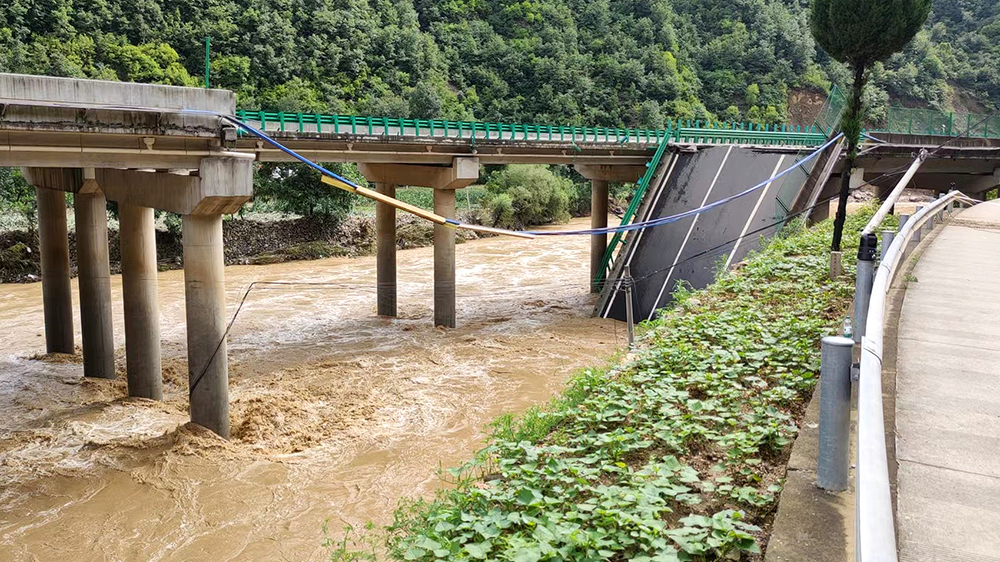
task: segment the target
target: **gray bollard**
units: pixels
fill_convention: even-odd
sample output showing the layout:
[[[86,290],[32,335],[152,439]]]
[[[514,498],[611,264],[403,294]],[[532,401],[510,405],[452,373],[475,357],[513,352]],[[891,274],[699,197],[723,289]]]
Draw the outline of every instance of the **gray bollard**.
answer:
[[[842,491],[848,489],[849,481],[850,449],[849,442],[850,433],[851,367],[854,341],[845,337],[823,337],[822,342],[820,393],[819,441],[819,450],[817,474],[817,484],[820,488],[831,491]]]
[[[911,215],[904,214],[900,214],[898,220],[899,226],[899,230],[902,230],[903,227],[909,219]]]
[[[878,240],[874,233],[862,236],[858,251],[857,274],[854,303],[853,336],[855,342],[860,342],[865,333],[868,310],[874,278],[875,264],[874,260],[877,252]]]
[[[883,260],[889,248],[894,241],[895,231],[893,230],[882,230],[881,248],[880,261]]]

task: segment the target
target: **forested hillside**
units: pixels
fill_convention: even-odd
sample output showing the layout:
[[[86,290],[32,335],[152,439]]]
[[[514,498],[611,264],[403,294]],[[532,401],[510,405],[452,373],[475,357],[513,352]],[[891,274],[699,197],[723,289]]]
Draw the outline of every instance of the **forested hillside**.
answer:
[[[550,122],[616,126],[660,126],[666,118],[717,118],[775,122],[787,120],[789,93],[805,89],[821,92],[832,82],[848,83],[845,71],[816,48],[808,28],[808,0],[11,0],[0,5],[0,71],[194,85],[202,84],[205,36],[212,36],[212,85],[237,90],[241,107],[492,120]],[[876,69],[870,100],[877,114],[889,103],[981,110],[1000,96],[1000,4],[989,0],[937,0],[927,25],[905,52]]]

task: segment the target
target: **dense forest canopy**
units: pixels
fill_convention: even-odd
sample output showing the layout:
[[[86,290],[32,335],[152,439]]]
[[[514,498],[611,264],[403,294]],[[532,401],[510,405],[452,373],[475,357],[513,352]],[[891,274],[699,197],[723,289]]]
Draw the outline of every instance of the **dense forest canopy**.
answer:
[[[804,89],[825,90],[831,82],[850,83],[845,69],[818,50],[809,32],[806,0],[12,0],[0,6],[0,71],[199,86],[202,80],[205,36],[212,36],[212,84],[237,91],[243,108],[621,126],[659,126],[671,118],[746,119],[763,123],[787,120],[789,92]],[[869,101],[877,113],[889,103],[980,110],[1000,97],[1000,4],[989,0],[937,0],[927,25],[907,49],[875,69]]]

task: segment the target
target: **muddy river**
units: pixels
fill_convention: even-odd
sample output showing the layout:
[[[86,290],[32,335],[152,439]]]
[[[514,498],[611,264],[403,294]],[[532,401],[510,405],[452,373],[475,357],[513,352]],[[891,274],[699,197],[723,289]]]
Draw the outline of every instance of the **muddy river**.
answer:
[[[399,251],[399,320],[375,317],[374,257],[226,268],[229,314],[251,281],[295,281],[330,284],[254,289],[229,337],[233,440],[226,442],[187,423],[183,272],[163,272],[159,278],[166,401],[125,400],[123,332],[120,277],[112,278],[119,381],[83,380],[81,363],[72,357],[40,358],[44,345],[40,284],[0,286],[0,561],[186,560],[219,562],[241,560],[325,560],[324,523],[336,539],[345,525],[388,524],[400,497],[429,496],[441,483],[436,471],[467,459],[482,445],[487,423],[501,413],[522,410],[555,394],[576,369],[598,363],[623,344],[624,330],[613,321],[589,318],[595,299],[587,293],[589,239],[582,237],[550,237],[530,241],[494,238],[458,245],[458,329],[432,328],[432,249]]]

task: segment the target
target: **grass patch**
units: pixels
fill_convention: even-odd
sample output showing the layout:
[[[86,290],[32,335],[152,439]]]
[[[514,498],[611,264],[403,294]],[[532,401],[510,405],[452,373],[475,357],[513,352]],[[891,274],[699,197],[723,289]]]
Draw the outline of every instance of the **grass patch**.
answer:
[[[828,221],[808,230],[793,226],[704,291],[676,290],[673,304],[656,321],[644,324],[639,348],[631,361],[610,368],[584,370],[548,405],[496,420],[487,446],[472,461],[448,472],[452,486],[437,493],[434,499],[403,501],[387,531],[388,554],[403,560],[504,560],[527,562],[546,560],[610,560],[659,561],[760,560],[785,473],[789,447],[819,374],[819,338],[835,332],[851,304],[854,261],[845,262],[845,275],[834,282],[828,279],[828,247],[833,225]],[[870,206],[847,218],[844,256],[855,254],[860,230],[875,209]],[[342,550],[334,559],[349,559]]]

